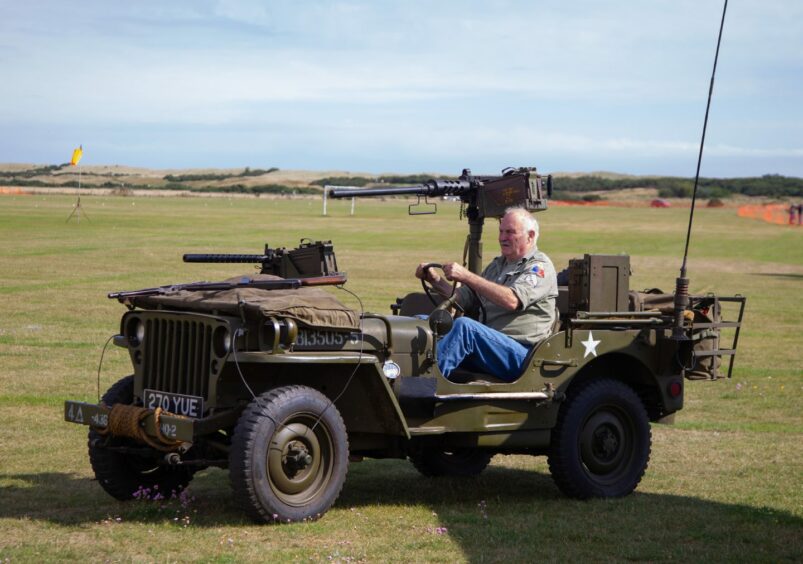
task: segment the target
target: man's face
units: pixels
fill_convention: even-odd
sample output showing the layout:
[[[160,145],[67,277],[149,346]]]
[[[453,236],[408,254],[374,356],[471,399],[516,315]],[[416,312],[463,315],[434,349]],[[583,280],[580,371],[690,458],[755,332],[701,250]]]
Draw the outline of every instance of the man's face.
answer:
[[[535,238],[535,232],[525,230],[519,217],[514,214],[506,214],[500,222],[499,229],[499,242],[502,254],[507,261],[516,261],[524,257],[530,250]]]

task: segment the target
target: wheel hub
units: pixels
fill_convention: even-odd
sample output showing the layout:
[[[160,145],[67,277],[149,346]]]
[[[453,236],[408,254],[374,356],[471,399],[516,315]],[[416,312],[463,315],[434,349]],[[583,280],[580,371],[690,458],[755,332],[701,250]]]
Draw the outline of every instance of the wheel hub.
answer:
[[[299,441],[292,441],[285,446],[285,451],[283,457],[283,465],[291,472],[296,472],[304,469],[312,464],[313,460],[312,456],[307,449],[306,445]]]
[[[331,444],[328,436],[320,426],[315,431],[305,417],[292,423],[286,424],[274,434],[267,456],[267,477],[272,488],[282,501],[288,505],[303,506],[325,484],[330,472],[330,464],[326,461],[331,452]]]
[[[586,469],[597,476],[607,476],[612,479],[623,469],[627,467],[628,460],[628,445],[632,438],[625,423],[617,411],[600,410],[591,416],[585,423],[580,439],[581,456]]]
[[[594,433],[593,443],[592,448],[595,455],[602,459],[609,459],[613,457],[618,450],[620,441],[618,435],[612,427],[606,425],[597,429]]]

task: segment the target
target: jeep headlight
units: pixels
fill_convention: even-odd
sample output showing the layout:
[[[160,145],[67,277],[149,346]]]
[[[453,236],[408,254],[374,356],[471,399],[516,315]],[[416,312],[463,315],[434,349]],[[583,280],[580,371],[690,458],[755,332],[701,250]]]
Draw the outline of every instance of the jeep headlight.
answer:
[[[126,324],[126,337],[131,346],[136,347],[143,343],[145,334],[145,325],[139,317],[130,317]]]
[[[270,318],[262,325],[260,339],[264,350],[276,351],[290,347],[296,340],[298,336],[298,329],[294,320],[286,318],[282,319]]]
[[[217,357],[224,357],[231,351],[231,333],[226,326],[219,326],[214,330],[213,337],[213,348],[214,352]]]

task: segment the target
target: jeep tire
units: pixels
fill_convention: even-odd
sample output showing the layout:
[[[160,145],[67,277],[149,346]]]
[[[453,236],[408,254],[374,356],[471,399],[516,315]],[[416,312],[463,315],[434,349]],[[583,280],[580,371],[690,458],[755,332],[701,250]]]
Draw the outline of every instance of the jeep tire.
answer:
[[[142,456],[109,450],[103,446],[117,446],[139,448],[144,447],[132,439],[120,437],[105,437],[90,427],[88,438],[88,448],[90,462],[98,482],[105,491],[113,497],[121,501],[135,500],[135,493],[140,492],[137,497],[141,499],[168,498],[179,493],[187,486],[198,469],[186,466],[165,466],[158,463],[163,453],[153,450],[154,457]],[[111,386],[102,399],[102,403],[109,407],[118,404],[132,405],[133,399],[134,384],[133,376],[127,376]]]
[[[647,468],[651,446],[651,432],[645,408],[634,390],[622,382],[611,379],[590,380],[576,390],[571,390],[558,415],[557,426],[553,429],[548,461],[553,479],[561,491],[570,497],[582,499],[594,497],[619,497],[627,495],[635,489]]]
[[[263,522],[293,522],[318,518],[332,506],[341,491],[348,469],[348,439],[345,425],[337,409],[326,396],[309,387],[293,385],[277,388],[264,393],[252,401],[241,415],[233,435],[229,464],[230,479],[236,500],[252,519]]]

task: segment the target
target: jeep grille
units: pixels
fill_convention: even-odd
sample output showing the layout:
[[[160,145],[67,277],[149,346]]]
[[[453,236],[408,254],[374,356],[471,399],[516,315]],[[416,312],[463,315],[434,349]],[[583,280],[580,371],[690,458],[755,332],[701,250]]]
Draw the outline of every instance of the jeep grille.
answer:
[[[161,391],[200,396],[208,399],[210,367],[212,358],[212,336],[215,325],[208,320],[203,319],[171,318],[146,318],[144,352],[144,387]]]

